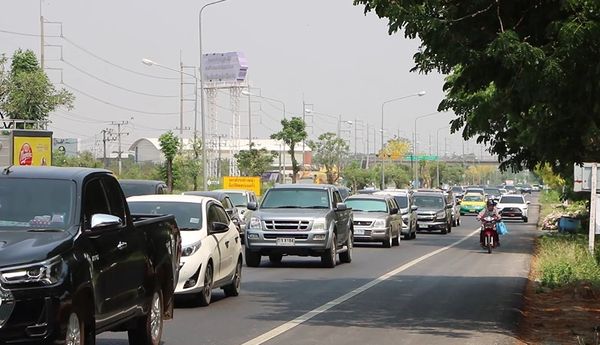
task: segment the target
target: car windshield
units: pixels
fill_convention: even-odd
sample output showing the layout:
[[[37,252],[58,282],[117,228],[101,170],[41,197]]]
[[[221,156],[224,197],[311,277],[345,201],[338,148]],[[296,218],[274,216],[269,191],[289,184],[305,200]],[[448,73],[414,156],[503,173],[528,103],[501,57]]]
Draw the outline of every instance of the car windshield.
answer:
[[[387,204],[384,200],[371,199],[347,199],[346,203],[348,207],[353,209],[353,211],[361,212],[381,212],[388,213]]]
[[[454,192],[462,193],[465,190],[460,186],[455,186],[451,188],[451,191]]]
[[[500,203],[515,204],[522,204],[524,203],[524,199],[522,197],[518,196],[505,196],[501,198]]]
[[[471,193],[482,194],[482,195],[484,194],[484,190],[480,189],[467,189],[466,193]]]
[[[139,201],[129,201],[128,204],[132,214],[140,214],[163,215],[171,214],[175,216],[176,222],[180,229],[185,230],[200,230],[202,227],[202,222],[203,218],[201,205],[199,203],[179,202],[161,202]]]
[[[75,182],[66,180],[38,179],[5,178],[0,180],[0,230],[37,230],[41,231],[66,230],[74,224],[74,214],[76,195],[76,187]]]
[[[394,198],[396,201],[399,207],[402,209],[408,208],[408,197],[406,196],[400,195],[396,195],[398,196],[394,196]]]
[[[475,202],[482,202],[483,200],[483,198],[479,195],[468,195],[463,198],[463,201],[468,202],[468,201]]]
[[[421,208],[433,208],[440,209],[444,207],[444,204],[443,199],[440,195],[440,197],[436,196],[431,196],[418,195],[414,196],[414,201],[415,205]]]
[[[497,195],[501,194],[500,193],[499,189],[493,188],[487,188],[484,190],[486,194]]]
[[[263,200],[260,208],[264,209],[281,208],[317,208],[328,209],[331,204],[327,190],[314,188],[300,188],[296,189],[286,188],[276,188],[268,191]]]
[[[244,193],[232,192],[227,192],[226,194],[228,195],[232,202],[236,207],[246,207],[248,202],[247,193],[243,192]]]

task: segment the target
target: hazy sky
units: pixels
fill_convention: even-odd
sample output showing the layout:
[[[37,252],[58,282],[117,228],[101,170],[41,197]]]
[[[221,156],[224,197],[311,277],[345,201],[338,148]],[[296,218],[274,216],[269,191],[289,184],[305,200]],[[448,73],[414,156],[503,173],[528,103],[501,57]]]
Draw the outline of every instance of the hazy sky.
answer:
[[[424,75],[409,72],[419,42],[405,39],[401,34],[388,36],[386,21],[373,14],[363,15],[363,6],[353,6],[352,0],[231,0],[206,8],[203,14],[203,53],[241,51],[247,56],[249,66],[248,75],[252,87],[260,88],[261,95],[283,101],[289,117],[301,115],[303,99],[315,111],[307,120],[311,137],[327,131],[336,131],[338,114],[345,120],[358,120],[358,151],[364,151],[366,137],[365,126],[381,128],[381,102],[425,90],[426,96],[409,98],[385,105],[385,136],[412,137],[415,116],[434,112],[443,96],[443,76],[436,74]],[[141,58],[148,58],[177,70],[181,53],[184,65],[199,65],[198,10],[206,1],[107,0],[97,1],[65,0],[44,0],[42,4],[45,20],[62,23],[63,37],[46,37],[46,44],[62,46],[62,61],[60,47],[46,46],[46,67],[62,69],[62,86],[60,70],[46,70],[58,87],[70,88],[77,98],[74,111],[59,110],[50,116],[55,137],[81,137],[83,148],[99,147],[100,130],[108,127],[108,122],[128,120],[127,130],[130,134],[122,140],[126,146],[141,137],[154,137],[179,126],[179,82],[177,73],[141,64]],[[33,49],[38,55],[40,50],[39,0],[0,0],[0,30],[39,35],[30,37],[0,32],[0,52],[10,56],[16,48]],[[462,153],[462,140],[445,129],[452,115],[442,114],[418,120],[419,148],[428,151],[430,137],[434,154],[436,134],[440,136],[440,153],[447,137],[448,151]],[[282,115],[279,104],[253,98],[253,137],[266,137],[279,128]],[[229,134],[232,119],[230,98],[227,93],[220,93],[218,99],[219,134]],[[240,107],[242,118],[242,137],[248,137],[248,98],[242,97]],[[193,127],[193,105],[188,101],[185,106],[185,127]],[[46,36],[60,35],[60,25],[45,24]],[[354,127],[343,123],[343,136],[354,141]],[[480,154],[482,149],[471,142],[465,145],[465,151]],[[185,94],[193,94],[193,87],[186,86]],[[373,129],[368,137],[373,146]],[[192,131],[186,131],[184,136],[192,136]]]

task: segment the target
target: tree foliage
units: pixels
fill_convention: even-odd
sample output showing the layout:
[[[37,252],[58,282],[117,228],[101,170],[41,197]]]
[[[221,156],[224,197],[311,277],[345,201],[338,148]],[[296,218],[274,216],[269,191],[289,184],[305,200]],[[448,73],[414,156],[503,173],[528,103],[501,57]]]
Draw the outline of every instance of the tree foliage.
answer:
[[[302,118],[298,117],[293,117],[289,120],[284,118],[281,122],[282,128],[280,132],[274,133],[271,135],[271,139],[282,140],[289,148],[289,152],[291,156],[293,173],[292,176],[292,183],[296,183],[297,175],[300,169],[295,156],[295,146],[307,138],[306,125]]]
[[[160,147],[161,151],[165,157],[166,163],[166,170],[167,184],[169,191],[173,191],[173,162],[175,158],[180,147],[180,143],[179,139],[172,131],[168,131],[160,136],[159,139]]]
[[[404,159],[404,158],[410,150],[411,145],[410,142],[405,139],[390,139],[385,143],[384,148],[379,150],[377,154],[380,158],[383,152],[385,158],[387,157],[395,161]]]
[[[349,186],[355,191],[366,187],[373,184],[379,174],[377,174],[377,170],[375,168],[367,169],[363,169],[357,161],[353,161],[343,169],[343,175],[344,179]]]
[[[311,149],[313,153],[313,161],[320,166],[324,167],[327,178],[327,183],[334,184],[340,177],[339,167],[341,166],[341,162],[345,160],[349,153],[349,147],[345,140],[336,136],[334,133],[328,132],[320,135],[316,141],[309,141],[308,145]]]
[[[243,150],[233,156],[237,159],[238,167],[242,176],[262,176],[262,174],[270,169],[277,154],[275,152],[269,151],[264,148],[256,149],[254,143],[250,143],[250,150]]]
[[[59,107],[64,106],[71,110],[74,100],[74,96],[64,89],[57,90],[50,81],[45,72],[41,68],[34,53],[30,50],[23,51],[18,49],[13,55],[10,72],[7,72],[5,65],[7,60],[4,56],[0,60],[0,114],[4,117],[12,119],[33,120],[45,120],[51,112]]]
[[[53,157],[52,160],[53,166],[64,167],[77,167],[96,168],[100,168],[103,166],[102,162],[96,159],[93,154],[89,151],[84,151],[75,156],[68,156],[61,152],[58,151],[53,153]]]
[[[485,0],[462,1],[430,0],[396,1],[390,0],[355,0],[355,4],[365,4],[365,12],[375,11],[378,16],[388,18],[389,34],[403,30],[407,38],[420,38],[422,45],[414,56],[415,66],[413,70],[426,73],[436,70],[449,75],[444,86],[446,96],[439,106],[439,111],[451,109],[457,114],[451,123],[452,132],[461,131],[464,139],[477,137],[477,141],[488,144],[491,152],[498,155],[502,169],[532,169],[540,163],[547,163],[556,171],[569,172],[574,162],[596,161],[600,159],[600,17],[600,1],[582,0],[552,1],[527,0],[517,1],[499,0],[495,1]]]

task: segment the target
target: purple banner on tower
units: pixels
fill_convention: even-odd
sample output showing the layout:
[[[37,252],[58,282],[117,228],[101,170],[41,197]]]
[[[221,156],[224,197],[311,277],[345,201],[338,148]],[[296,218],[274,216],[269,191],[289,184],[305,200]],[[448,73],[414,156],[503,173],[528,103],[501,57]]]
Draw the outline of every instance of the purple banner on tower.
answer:
[[[202,76],[206,82],[241,82],[245,81],[248,68],[247,60],[244,54],[240,52],[229,52],[225,53],[219,53],[203,54],[202,59]]]

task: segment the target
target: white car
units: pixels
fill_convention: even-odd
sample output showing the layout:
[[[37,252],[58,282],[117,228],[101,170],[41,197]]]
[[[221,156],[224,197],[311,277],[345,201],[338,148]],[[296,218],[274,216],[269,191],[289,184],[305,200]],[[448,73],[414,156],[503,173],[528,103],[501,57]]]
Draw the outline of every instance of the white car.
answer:
[[[502,196],[497,204],[497,208],[503,220],[504,219],[516,219],[523,220],[523,222],[528,222],[528,206],[530,202],[525,200],[524,196],[516,194],[507,194]]]
[[[240,234],[220,202],[212,198],[206,197],[186,195],[147,195],[131,197],[127,199],[130,210],[133,214],[173,214],[181,232],[182,244],[183,249],[178,280],[175,293],[182,295],[193,295],[197,297],[197,303],[202,306],[206,306],[210,304],[213,289],[222,288],[227,296],[239,296],[241,282],[242,264],[243,260]]]

